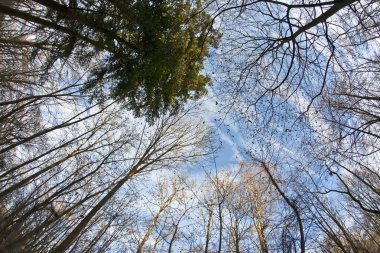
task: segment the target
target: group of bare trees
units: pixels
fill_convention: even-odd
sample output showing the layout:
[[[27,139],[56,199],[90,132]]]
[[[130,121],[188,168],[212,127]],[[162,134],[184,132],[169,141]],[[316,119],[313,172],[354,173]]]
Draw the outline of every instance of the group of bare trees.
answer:
[[[164,116],[151,126],[133,119],[128,112],[111,101],[106,101],[101,104],[89,105],[75,86],[65,87],[50,87],[51,83],[45,83],[39,87],[33,84],[16,94],[14,90],[11,95],[19,95],[4,101],[2,113],[2,135],[1,192],[1,248],[5,252],[44,252],[48,251],[61,252],[71,248],[77,252],[98,251],[104,250],[123,228],[131,223],[128,219],[131,207],[138,195],[132,194],[129,183],[141,174],[160,169],[176,168],[187,162],[198,160],[207,153],[207,129],[200,121],[198,125],[190,124],[188,112]],[[11,87],[20,91],[22,86]]]
[[[219,84],[220,110],[229,113],[240,126],[244,142],[241,149],[246,159],[264,167],[273,186],[284,201],[284,210],[288,210],[295,222],[292,236],[294,243],[292,251],[341,252],[378,252],[380,248],[378,221],[380,217],[380,205],[379,134],[379,109],[380,85],[379,81],[380,5],[378,1],[216,1],[216,22],[220,19],[225,41],[215,53],[221,60],[212,62],[216,65],[215,76]]]
[[[133,186],[140,176],[164,169],[177,170],[185,164],[197,161],[207,154],[210,134],[207,126],[187,110],[179,110],[165,113],[152,124],[146,123],[144,119],[137,119],[115,99],[105,96],[101,100],[91,101],[91,96],[84,92],[84,83],[93,65],[83,65],[75,59],[55,54],[65,50],[67,41],[53,32],[49,34],[46,26],[41,30],[32,22],[18,22],[16,14],[32,15],[20,10],[28,10],[28,4],[20,5],[15,1],[6,5],[2,2],[0,8],[2,15],[1,25],[0,60],[0,197],[0,252],[95,252],[137,250],[141,253],[151,230],[156,226],[154,220],[144,236],[135,238],[136,245],[121,240],[135,232],[136,221],[141,217],[138,212],[147,213],[138,199],[146,194],[147,188],[139,192]],[[156,220],[177,194],[179,186],[173,186],[172,192],[166,197],[164,187],[160,208]],[[34,17],[42,22],[47,19]],[[44,1],[46,5],[54,1]],[[37,7],[29,6],[37,12]],[[14,17],[10,11],[17,12]]]
[[[191,15],[199,15],[201,21],[175,26],[177,34],[169,42],[190,50],[191,54],[206,54],[209,33],[213,35],[212,25],[218,26],[223,34],[219,49],[210,52],[215,89],[223,119],[232,119],[240,128],[242,162],[231,168],[217,168],[204,161],[205,173],[186,174],[180,169],[215,154],[212,131],[193,109],[184,109],[171,99],[172,94],[165,85],[160,88],[151,85],[145,66],[167,83],[184,79],[195,87],[179,91],[189,97],[203,94],[207,78],[194,72],[201,69],[200,58],[188,54],[184,59],[195,64],[191,67],[164,61],[156,54],[149,59],[149,48],[158,42],[149,37],[149,25],[142,18],[137,25],[126,15],[152,7],[154,1],[70,1],[35,0],[31,1],[0,1],[0,252],[284,252],[375,253],[380,251],[380,176],[379,163],[380,85],[379,81],[380,3],[374,0],[296,1],[211,0],[204,3],[180,1]],[[115,80],[121,85],[146,83],[145,93],[136,86],[126,97],[112,96]],[[145,103],[156,111],[153,118],[136,118],[127,101],[134,101],[137,108]],[[158,105],[159,98],[154,97],[152,91],[161,91],[173,106],[164,113]],[[160,76],[157,69],[171,66],[186,73],[177,78],[169,71]],[[195,33],[185,48],[183,32],[185,28]],[[161,49],[175,58],[176,54],[164,45]],[[197,6],[198,13],[191,13],[191,6]],[[121,16],[120,30],[114,26]],[[140,41],[146,42],[146,48],[140,49]],[[186,20],[178,11],[175,16]],[[142,68],[131,69],[134,63]],[[199,80],[192,82],[193,73]],[[131,77],[124,70],[137,75]]]

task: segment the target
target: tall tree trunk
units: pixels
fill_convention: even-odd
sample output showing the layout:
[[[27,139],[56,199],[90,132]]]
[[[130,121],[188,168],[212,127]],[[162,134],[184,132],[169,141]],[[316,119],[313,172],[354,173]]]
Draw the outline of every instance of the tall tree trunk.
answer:
[[[300,247],[301,253],[305,253],[306,252],[305,247],[305,238],[303,228],[303,224],[300,213],[298,209],[298,206],[290,199],[289,199],[279,186],[269,170],[269,169],[265,163],[261,162],[262,165],[264,169],[269,177],[270,180],[287,204],[288,204],[295,214],[299,229],[300,239]]]
[[[238,232],[238,226],[237,224],[234,232],[235,240],[235,251],[236,253],[240,253],[239,242],[240,244],[240,238]]]
[[[144,237],[140,243],[139,244],[136,253],[142,253],[143,251],[143,247],[148,239],[153,229],[157,223],[158,220],[163,210],[160,209],[159,211],[153,219]]]
[[[254,220],[254,225],[257,232],[259,238],[260,248],[262,253],[268,253],[268,247],[265,233],[264,229],[265,230],[262,218],[261,211],[262,210],[257,210],[256,206],[255,209],[256,215],[252,216],[254,217],[253,222]]]
[[[153,219],[142,241],[139,243],[138,248],[136,252],[138,253],[142,253],[143,247],[148,239],[151,233],[151,232],[157,223],[158,220],[161,214],[170,204],[174,198],[176,194],[176,192],[175,190],[163,204],[160,208],[158,212]]]
[[[211,235],[212,216],[213,214],[213,205],[210,205],[208,212],[208,220],[207,227],[206,238],[205,249],[205,253],[208,253],[209,243]]]
[[[85,228],[87,225],[100,209],[112,198],[115,194],[136,172],[140,165],[140,163],[138,163],[128,172],[126,176],[122,179],[112,188],[110,192],[99,201],[97,205],[95,205],[85,217],[73,230],[59,245],[52,250],[52,253],[61,253],[68,249],[72,243],[79,235]]]
[[[219,240],[218,249],[218,253],[221,253],[222,241],[222,232],[223,228],[222,217],[222,203],[224,202],[219,202],[218,205],[219,222]]]

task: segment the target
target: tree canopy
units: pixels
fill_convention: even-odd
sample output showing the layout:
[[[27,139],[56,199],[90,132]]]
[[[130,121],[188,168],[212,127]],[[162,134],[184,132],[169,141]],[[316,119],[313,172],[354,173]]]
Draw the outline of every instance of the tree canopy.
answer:
[[[12,17],[20,19],[24,25],[23,29],[34,37],[33,43],[28,39],[28,44],[33,47],[33,56],[45,54],[44,66],[48,69],[58,60],[65,61],[74,59],[82,66],[89,66],[92,70],[84,85],[86,92],[91,92],[94,98],[101,98],[106,94],[120,100],[138,116],[147,116],[148,120],[152,120],[169,109],[175,107],[190,98],[195,99],[206,92],[206,86],[211,80],[202,73],[204,59],[207,54],[210,44],[216,46],[218,35],[216,31],[210,28],[211,18],[203,9],[201,1],[149,1],[145,0],[131,1],[112,0],[92,1],[69,1],[33,0],[34,6],[24,6],[17,8],[4,5],[0,5],[0,11]]]
[[[380,60],[380,4],[378,0],[185,0],[181,1],[139,0],[0,0],[0,252],[26,252],[31,253],[60,252],[276,252],[371,253],[380,252]],[[213,91],[198,103],[184,104],[188,98],[198,98],[207,88]],[[215,86],[205,87],[209,80],[208,73]],[[209,55],[207,49],[220,43]],[[203,72],[203,60],[207,54],[207,63]]]

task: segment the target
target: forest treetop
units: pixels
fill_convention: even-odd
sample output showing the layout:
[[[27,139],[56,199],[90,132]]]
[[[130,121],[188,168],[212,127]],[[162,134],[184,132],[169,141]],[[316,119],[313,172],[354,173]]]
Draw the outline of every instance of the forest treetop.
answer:
[[[33,0],[31,5],[24,3],[12,6],[0,5],[0,10],[13,18],[17,18],[26,26],[22,27],[34,38],[33,44],[28,37],[28,45],[32,47],[32,55],[40,60],[44,57],[44,64],[47,70],[60,60],[66,63],[72,60],[81,66],[91,68],[91,73],[84,84],[86,92],[91,92],[94,98],[101,98],[110,91],[111,96],[121,101],[138,116],[146,116],[150,122],[162,113],[184,102],[188,99],[195,99],[206,92],[206,86],[211,80],[201,72],[203,68],[203,61],[208,52],[209,44],[216,46],[219,35],[211,26],[211,18],[204,10],[201,1],[180,0],[172,1],[157,1],[139,0],[135,1],[115,0],[103,0],[99,1],[83,0],[58,1],[48,0]]]

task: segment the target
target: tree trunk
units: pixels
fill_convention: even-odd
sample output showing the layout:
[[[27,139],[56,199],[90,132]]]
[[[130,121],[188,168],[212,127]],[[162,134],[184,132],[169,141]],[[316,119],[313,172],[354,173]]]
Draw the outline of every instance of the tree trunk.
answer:
[[[97,205],[93,207],[90,211],[85,217],[74,229],[59,245],[52,250],[52,253],[61,253],[68,249],[72,243],[79,235],[91,220],[96,214],[114,195],[125,183],[126,182],[134,175],[140,164],[139,162],[138,164],[133,167],[127,175],[114,186],[110,192],[99,201]]]
[[[293,211],[296,217],[297,222],[299,227],[300,241],[300,247],[301,253],[305,253],[306,252],[305,245],[305,239],[304,235],[303,226],[302,220],[297,206],[293,201],[289,199],[281,189],[273,177],[266,164],[262,162],[262,165],[272,183],[283,198]]]
[[[209,241],[210,241],[211,231],[212,220],[213,210],[213,206],[212,204],[209,208],[208,213],[209,216],[208,217],[207,229],[206,236],[205,253],[208,253]]]
[[[218,206],[219,222],[219,238],[218,253],[221,253],[222,241],[222,232],[223,228],[222,219],[222,202],[219,202]]]

